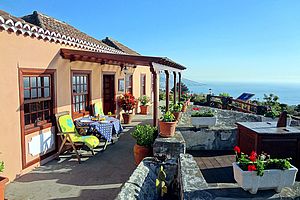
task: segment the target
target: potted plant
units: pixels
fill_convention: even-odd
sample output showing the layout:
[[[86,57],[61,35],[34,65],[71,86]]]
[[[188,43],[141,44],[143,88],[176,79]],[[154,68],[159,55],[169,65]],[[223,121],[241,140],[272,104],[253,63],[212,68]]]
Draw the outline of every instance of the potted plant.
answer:
[[[290,158],[284,159],[271,159],[269,155],[263,154],[259,155],[253,150],[250,155],[245,154],[241,152],[239,147],[236,146],[234,149],[236,153],[236,160],[233,164],[234,177],[238,184],[240,186],[246,191],[248,191],[252,194],[256,194],[258,190],[271,189],[275,189],[277,193],[281,191],[283,187],[290,187],[295,183],[296,176],[298,169],[290,164]]]
[[[149,105],[148,105],[150,101],[150,97],[149,97],[145,95],[142,96],[138,99],[141,105],[140,106],[140,110],[141,110],[140,114],[145,115],[149,114],[148,113],[149,107]]]
[[[119,96],[117,101],[118,103],[118,107],[119,105],[124,112],[125,113],[122,113],[123,118],[124,122],[124,124],[128,124],[131,123],[133,115],[133,109],[136,108],[137,102],[135,98],[132,94],[128,93],[124,93],[126,94]]]
[[[152,155],[152,145],[154,141],[157,136],[157,128],[149,125],[138,125],[134,128],[136,129],[131,133],[132,137],[136,139],[136,143],[134,146],[134,154],[135,164],[138,165],[144,158]]]
[[[4,196],[5,186],[8,181],[8,178],[0,176],[0,200],[3,200],[4,198]],[[4,168],[4,162],[2,162],[4,161],[0,162],[0,172],[3,172]]]
[[[214,114],[214,112],[210,109],[202,111],[201,111],[199,107],[195,107],[194,109],[193,107],[193,111],[191,115],[191,121],[193,126],[197,128],[203,127],[207,127],[214,126],[216,123],[217,119]]]
[[[161,118],[161,120],[159,122],[160,132],[160,136],[165,137],[172,137],[174,136],[177,122],[174,115],[169,111],[167,111]]]
[[[179,120],[181,116],[182,110],[182,105],[181,103],[177,103],[175,104],[171,104],[170,106],[170,110],[174,116],[176,121],[180,121]]]

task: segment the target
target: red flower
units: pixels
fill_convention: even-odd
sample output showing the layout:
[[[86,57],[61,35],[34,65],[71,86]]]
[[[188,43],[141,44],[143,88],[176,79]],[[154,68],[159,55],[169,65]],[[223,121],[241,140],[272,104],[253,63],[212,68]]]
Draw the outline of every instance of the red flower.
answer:
[[[252,155],[248,158],[253,162],[257,161],[256,160],[256,156],[255,155]]]
[[[249,158],[252,162],[255,162],[257,158],[257,153],[254,151],[252,151]]]
[[[257,153],[254,151],[252,151],[250,155],[251,156],[257,157]]]
[[[193,110],[195,111],[199,111],[200,109],[200,107],[194,107]]]
[[[248,165],[248,171],[255,171],[256,170],[256,166],[254,165]]]
[[[234,150],[236,153],[241,153],[241,151],[239,147],[237,145],[236,147],[235,145]]]

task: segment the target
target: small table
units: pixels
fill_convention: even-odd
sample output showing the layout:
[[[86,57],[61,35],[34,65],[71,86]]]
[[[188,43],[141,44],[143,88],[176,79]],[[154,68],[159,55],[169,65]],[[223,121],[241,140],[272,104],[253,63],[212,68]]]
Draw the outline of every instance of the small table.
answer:
[[[238,145],[241,149],[241,151],[249,155],[253,149],[255,151],[259,154],[263,152],[271,155],[271,158],[292,158],[292,164],[299,168],[300,166],[300,130],[296,128],[288,126],[286,127],[277,127],[277,122],[240,122],[242,123],[237,123],[238,127],[238,138],[237,136]]]
[[[88,126],[89,128],[89,132],[91,132],[97,135],[98,134],[99,134],[105,138],[106,140],[110,142],[112,140],[112,136],[116,134],[116,135],[120,134],[123,130],[123,129],[119,120],[115,118],[111,117],[104,116],[105,120],[106,121],[95,121],[91,120],[91,117],[84,117],[76,121],[77,126]]]

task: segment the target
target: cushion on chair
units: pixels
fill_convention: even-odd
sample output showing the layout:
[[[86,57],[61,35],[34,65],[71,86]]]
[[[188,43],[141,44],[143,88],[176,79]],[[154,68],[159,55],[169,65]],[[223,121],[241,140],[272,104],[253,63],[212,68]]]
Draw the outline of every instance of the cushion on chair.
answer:
[[[75,132],[75,134],[70,134],[71,140],[74,142],[82,142],[86,145],[91,149],[92,149],[99,145],[99,139],[95,136],[91,135],[87,136],[83,136],[79,135],[74,124],[72,119],[70,115],[65,115],[60,117],[59,118],[59,124],[61,129],[63,133],[70,132]]]
[[[98,115],[103,116],[104,114],[102,104],[102,102],[98,101],[100,102],[96,102],[94,106],[94,115],[97,116]]]

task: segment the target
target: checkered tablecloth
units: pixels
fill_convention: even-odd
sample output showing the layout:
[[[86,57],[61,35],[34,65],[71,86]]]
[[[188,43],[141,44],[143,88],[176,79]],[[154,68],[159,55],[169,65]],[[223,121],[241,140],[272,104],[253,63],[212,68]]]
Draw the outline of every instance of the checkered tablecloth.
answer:
[[[112,135],[121,133],[123,129],[119,120],[115,118],[109,117],[105,117],[107,122],[108,121],[110,122],[108,123],[103,123],[96,121],[97,122],[92,121],[89,117],[85,117],[76,121],[77,126],[88,126],[90,130],[88,131],[91,132],[94,134],[99,134],[105,138],[106,140],[111,141],[112,137]]]

